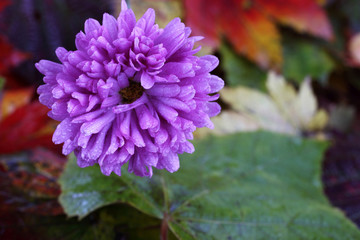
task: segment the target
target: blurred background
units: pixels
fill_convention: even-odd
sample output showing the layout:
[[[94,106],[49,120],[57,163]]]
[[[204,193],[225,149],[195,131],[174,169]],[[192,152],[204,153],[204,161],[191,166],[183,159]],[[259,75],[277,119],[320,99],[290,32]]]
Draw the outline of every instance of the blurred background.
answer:
[[[321,169],[317,170],[322,182],[321,190],[332,205],[341,209],[353,223],[360,227],[360,30],[360,0],[137,0],[128,0],[138,19],[150,7],[156,10],[156,22],[163,28],[173,17],[181,17],[185,24],[192,28],[192,34],[206,37],[200,42],[202,48],[198,55],[215,54],[220,60],[220,65],[212,73],[223,78],[226,84],[219,101],[222,106],[222,113],[213,119],[215,130],[200,129],[195,134],[196,142],[216,136],[267,131],[280,136],[288,136],[311,141],[329,142],[321,157]],[[58,180],[64,170],[67,159],[61,153],[61,146],[52,144],[51,137],[57,123],[46,116],[48,109],[37,101],[36,89],[42,82],[42,76],[33,65],[41,59],[56,61],[55,50],[59,45],[69,50],[75,50],[75,35],[82,30],[85,19],[92,18],[101,21],[104,11],[118,17],[120,10],[120,0],[0,0],[0,221],[0,239],[153,239],[157,239],[163,222],[125,205],[103,207],[83,215],[82,220],[67,217],[58,198],[64,188]],[[305,156],[298,161],[307,161],[308,156],[301,152]],[[147,225],[139,224],[138,218]],[[180,237],[175,234],[172,238]]]

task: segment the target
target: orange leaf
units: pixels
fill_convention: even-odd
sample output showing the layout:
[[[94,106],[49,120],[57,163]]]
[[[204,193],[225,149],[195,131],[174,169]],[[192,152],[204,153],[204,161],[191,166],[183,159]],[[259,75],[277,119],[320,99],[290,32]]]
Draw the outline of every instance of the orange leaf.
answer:
[[[1,102],[1,112],[0,119],[4,118],[16,110],[16,109],[29,103],[33,94],[33,89],[31,88],[25,88],[27,89],[9,90],[4,92],[0,104]]]
[[[267,17],[262,14],[254,7],[252,7],[247,10],[243,10],[243,7],[234,12],[233,19],[238,15],[238,18],[241,24],[233,23],[232,31],[226,33],[226,35],[234,45],[239,52],[244,54],[264,68],[270,66],[279,66],[282,62],[281,54],[280,37],[276,27]],[[232,20],[230,18],[224,18],[230,21]],[[243,13],[239,15],[240,10]],[[242,36],[238,34],[242,32]]]
[[[205,36],[207,43],[213,46],[219,46],[222,37],[226,37],[239,53],[243,54],[262,67],[273,67],[280,68],[282,61],[282,54],[280,42],[280,36],[274,21],[275,19],[282,23],[294,27],[297,31],[306,32],[328,39],[332,38],[332,30],[324,12],[315,0],[277,0],[273,1],[263,0],[185,0],[186,18],[187,23],[193,30],[194,34]]]

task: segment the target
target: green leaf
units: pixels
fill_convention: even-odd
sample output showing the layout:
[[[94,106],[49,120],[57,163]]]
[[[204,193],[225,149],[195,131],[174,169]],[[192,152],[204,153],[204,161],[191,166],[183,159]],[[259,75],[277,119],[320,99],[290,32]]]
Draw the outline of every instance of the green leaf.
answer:
[[[133,208],[123,204],[116,204],[103,208],[98,212],[97,216],[92,217],[96,219],[96,224],[90,225],[85,233],[81,237],[81,239],[102,239],[106,240],[111,239],[143,239],[152,240],[150,239],[158,240],[160,235],[160,231],[161,221],[158,219],[149,216],[140,212]],[[169,239],[177,239],[171,235]],[[84,221],[89,220],[86,217]],[[122,238],[119,237],[120,234]]]
[[[2,90],[5,84],[5,77],[4,79],[1,75],[0,78],[0,92]]]
[[[81,169],[76,164],[75,158],[72,154],[64,172],[59,181],[62,187],[62,193],[60,196],[60,202],[63,206],[66,213],[70,216],[79,216],[81,219],[93,211],[101,207],[117,202],[127,203],[152,216],[159,218],[163,215],[161,210],[157,205],[154,199],[147,198],[150,190],[151,183],[149,179],[141,179],[129,174],[124,174],[124,176],[120,177],[113,175],[109,177],[104,176],[97,167]]]
[[[304,78],[308,76],[322,81],[326,81],[327,76],[334,66],[334,62],[321,46],[318,46],[315,42],[311,42],[304,40],[296,39],[293,37],[285,36],[283,40],[283,52],[284,58],[283,71],[283,75],[287,78],[295,80],[297,83],[301,83],[304,79]]]
[[[265,132],[257,132],[207,139],[195,143],[196,151],[193,155],[181,155],[181,169],[173,174],[163,171],[155,171],[152,179],[140,178],[124,172],[122,177],[112,175],[106,178],[97,167],[81,169],[75,165],[75,160],[72,156],[60,180],[62,187],[61,203],[68,215],[82,217],[102,205],[117,202],[128,203],[142,212],[166,222],[174,235],[181,239],[360,239],[360,233],[354,224],[345,218],[343,213],[331,206],[323,193],[320,177],[321,159],[327,143],[293,137],[289,137]]]
[[[266,72],[262,70],[253,63],[244,57],[237,55],[235,51],[225,44],[223,44],[220,49],[221,59],[220,63],[226,74],[226,82],[228,86],[236,86],[241,85],[265,91]]]
[[[90,214],[79,222],[76,218],[66,219],[65,216],[47,217],[43,217],[35,215],[30,216],[33,218],[31,222],[27,221],[24,223],[31,226],[35,226],[31,228],[40,235],[35,239],[54,239],[71,240],[75,239],[80,240],[91,240],[95,239],[99,240],[118,239],[137,239],[158,240],[160,235],[161,220],[149,216],[125,204],[112,204],[114,205],[104,207]],[[174,235],[169,235],[169,239],[176,239]]]

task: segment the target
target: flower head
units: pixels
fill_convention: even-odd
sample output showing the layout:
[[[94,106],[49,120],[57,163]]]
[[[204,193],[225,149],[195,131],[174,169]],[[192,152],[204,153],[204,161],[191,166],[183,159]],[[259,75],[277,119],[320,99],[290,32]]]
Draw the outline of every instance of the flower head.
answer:
[[[194,147],[188,140],[193,138],[192,132],[198,127],[214,127],[209,118],[220,113],[220,106],[215,101],[219,96],[211,94],[220,90],[224,84],[223,80],[209,73],[218,65],[218,59],[213,56],[198,57],[193,55],[200,49],[193,49],[194,44],[201,37],[189,37],[191,30],[177,18],[173,20],[163,29],[154,24],[155,18],[154,10],[150,9],[137,21],[133,12],[123,1],[121,13],[117,19],[105,13],[103,17],[102,25],[94,19],[88,19],[85,23],[85,31],[76,35],[76,51],[68,51],[61,47],[55,50],[61,64],[43,60],[36,64],[37,69],[45,75],[44,79],[45,85],[39,86],[40,102],[52,109],[48,115],[56,120],[61,121],[53,135],[54,144],[64,143],[63,154],[75,153],[79,167],[86,167],[98,163],[103,174],[109,175],[112,171],[121,176],[121,166],[128,162],[128,171],[140,176],[152,176],[152,167],[173,172],[178,170],[179,166],[178,154],[194,152]]]

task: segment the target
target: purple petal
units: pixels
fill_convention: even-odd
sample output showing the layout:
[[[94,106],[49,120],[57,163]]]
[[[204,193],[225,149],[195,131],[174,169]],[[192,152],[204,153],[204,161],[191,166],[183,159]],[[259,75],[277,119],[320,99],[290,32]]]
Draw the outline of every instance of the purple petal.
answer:
[[[160,76],[166,76],[171,74],[175,75],[179,78],[193,77],[195,76],[195,72],[191,63],[185,63],[177,62],[179,63],[173,62],[169,62],[163,66]]]
[[[148,109],[145,105],[142,105],[135,109],[139,122],[141,129],[147,129],[156,127],[158,124],[158,123],[157,119],[154,118]]]
[[[163,157],[160,162],[160,166],[164,168],[168,171],[172,173],[173,172],[177,171],[180,167],[178,155],[173,153],[169,153],[169,154]]]
[[[110,111],[103,115],[89,122],[83,123],[80,129],[82,133],[86,134],[84,135],[89,135],[93,134],[98,133],[108,124],[113,121],[113,120],[115,117],[115,115]]]
[[[69,118],[67,118],[61,122],[57,127],[53,135],[52,139],[55,144],[59,144],[62,143],[71,138],[77,133],[80,127],[80,125],[71,123],[71,119]]]
[[[125,0],[122,0],[121,3],[121,11],[126,11],[128,9],[127,4]]]
[[[156,84],[151,88],[146,91],[147,94],[160,97],[173,97],[177,96],[180,92],[180,88],[179,85],[175,84]]]
[[[91,19],[86,20],[85,24],[85,28],[84,29],[86,34],[92,33],[94,31],[100,29],[101,25],[100,24],[97,20],[93,19],[89,18]]]
[[[144,71],[141,76],[141,83],[142,87],[146,88],[144,89],[149,89],[154,85],[155,81],[153,77],[152,77]]]
[[[211,77],[209,81],[209,84],[211,89],[211,93],[214,93],[220,91],[224,86],[224,81],[220,78],[214,75],[211,75]]]
[[[62,71],[62,65],[57,63],[52,62],[47,60],[41,60],[40,62],[35,64],[36,68],[43,74],[47,76],[55,75],[56,74]]]
[[[167,50],[167,57],[169,57],[178,50],[182,46],[185,41],[185,34],[184,30],[185,26],[181,21],[179,18],[175,18],[165,27],[163,33],[158,37],[154,43],[156,44],[163,43],[163,45]]]
[[[118,31],[117,20],[112,16],[106,13],[103,16],[103,25],[105,29],[106,29],[110,36],[112,40],[116,39]]]

